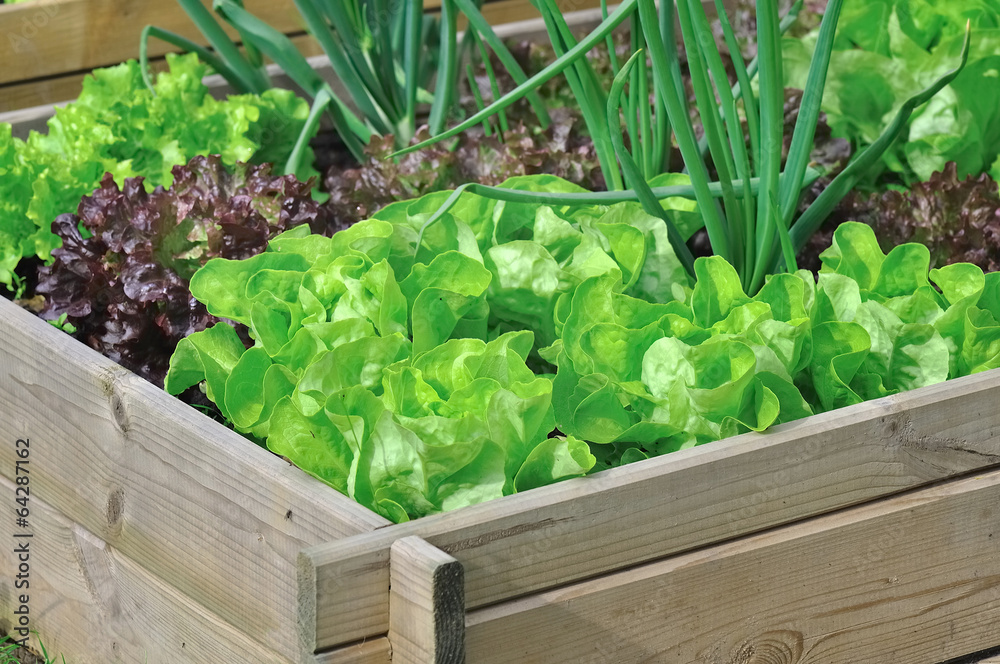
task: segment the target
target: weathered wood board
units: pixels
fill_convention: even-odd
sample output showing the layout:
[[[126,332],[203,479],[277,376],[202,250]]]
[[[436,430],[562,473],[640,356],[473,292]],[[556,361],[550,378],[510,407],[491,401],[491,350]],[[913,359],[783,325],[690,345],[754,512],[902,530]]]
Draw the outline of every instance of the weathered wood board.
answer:
[[[295,662],[271,649],[268,643],[255,640],[196,603],[91,532],[70,521],[33,494],[30,501],[30,538],[15,537],[28,531],[15,527],[14,518],[0,518],[0,537],[5,544],[0,550],[0,567],[3,571],[2,604],[16,611],[25,606],[30,628],[38,631],[49,654],[64,654],[72,664],[106,664],[110,662],[146,662],[150,664],[173,664],[177,662]],[[4,609],[1,627],[8,634],[21,616]],[[25,548],[27,571],[17,580],[18,546]],[[15,484],[0,477],[0,491],[6,497],[15,495]],[[30,636],[36,652],[40,652],[35,635]],[[15,581],[26,583],[26,587],[16,588]]]
[[[16,482],[16,439],[28,439],[31,500],[47,506],[62,517],[37,536],[60,541],[63,556],[80,559],[74,583],[92,593],[111,592],[109,612],[118,611],[115,584],[131,585],[139,571],[183,596],[228,627],[293,661],[302,653],[297,628],[296,558],[301,548],[385,526],[388,522],[120,367],[8,301],[0,297],[0,477]],[[129,644],[153,646],[161,634],[143,629],[140,621]],[[200,630],[198,615],[190,612],[172,625],[178,634]],[[51,642],[67,653],[88,652],[90,642]],[[33,599],[39,606],[63,601],[58,584],[49,599],[44,591]],[[111,631],[95,631],[89,639],[114,638]],[[7,595],[0,619],[12,619]],[[12,578],[6,557],[0,578]],[[28,525],[42,527],[31,517]]]
[[[479,664],[571,662],[669,662],[673,664],[758,661],[804,664],[938,663],[977,650],[977,646],[995,641],[1000,620],[1000,472],[995,471],[950,482],[718,546],[475,612],[468,616],[466,630],[469,661]]]
[[[465,664],[465,634],[464,571],[461,564],[450,556],[418,537],[406,537],[393,543],[390,555],[390,594],[388,639],[392,645],[393,659],[400,664]]]
[[[387,637],[379,637],[377,638],[317,655],[315,659],[315,664],[389,664],[393,661],[392,656],[392,649]]]
[[[989,372],[813,417],[773,429],[765,435],[750,434],[453,512],[307,549],[302,557],[304,593],[316,597],[316,646],[327,647],[385,633],[388,627],[389,548],[397,538],[416,534],[459,560],[465,568],[466,600],[470,609],[500,602],[867,501],[1000,463],[1000,372]]]

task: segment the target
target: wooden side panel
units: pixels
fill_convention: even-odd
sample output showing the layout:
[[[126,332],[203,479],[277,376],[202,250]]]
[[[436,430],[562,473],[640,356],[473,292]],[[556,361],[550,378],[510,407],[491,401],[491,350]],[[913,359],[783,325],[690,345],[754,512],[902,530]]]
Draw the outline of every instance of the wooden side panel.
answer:
[[[398,538],[416,534],[461,561],[466,573],[466,602],[470,609],[510,599],[846,507],[1000,463],[1000,373],[988,372],[780,426],[765,435],[750,434],[480,505],[312,548],[303,553],[303,566],[312,568],[311,585],[302,592],[316,597],[316,639],[321,648],[385,633],[389,582],[389,547]]]
[[[182,403],[0,297],[0,477],[14,478],[16,438],[30,439],[31,496],[38,498],[231,626],[293,660],[300,652],[296,623],[298,600],[295,562],[301,548],[363,532],[388,524],[385,520]]]
[[[392,660],[392,651],[389,641],[386,637],[379,637],[374,639],[321,654],[315,656],[314,664],[390,664]]]
[[[1000,616],[1000,471],[952,482],[613,575],[471,613],[467,623],[468,657],[477,664],[573,662],[713,663],[780,662],[784,664],[937,663],[995,644]]]
[[[30,3],[0,6],[0,59],[5,65],[0,71],[0,84],[27,80],[111,65],[138,56],[140,33],[146,25],[156,25],[203,44],[208,43],[176,0],[152,2],[145,0],[34,0]],[[245,7],[283,33],[302,31],[303,27],[293,0],[246,0]],[[177,49],[159,40],[150,40],[150,56],[158,56]],[[212,2],[205,0],[204,5],[210,9]]]
[[[389,615],[390,623],[388,638],[393,647],[393,661],[397,664],[465,664],[465,631],[464,575],[461,563],[418,537],[408,537],[397,541],[391,547]]]
[[[15,527],[13,514],[0,519],[0,537],[5,544],[0,549],[0,605],[0,626],[6,634],[19,624],[20,615],[27,615],[30,629],[40,631],[49,654],[61,654],[75,664],[104,664],[108,662],[147,662],[151,664],[216,664],[220,662],[292,662],[242,633],[187,598],[86,529],[67,520],[34,495],[29,502],[30,539],[15,537],[29,531]],[[12,502],[16,487],[6,479],[0,479],[0,493]],[[35,636],[30,637],[38,651]]]
[[[199,43],[207,42],[175,0],[152,2],[145,0],[34,0],[30,3],[0,6],[0,58],[5,65],[0,71],[0,112],[68,101],[78,95],[83,79],[90,70],[138,57],[139,37],[144,26],[150,24],[171,30]],[[321,53],[318,44],[306,34],[293,0],[246,0],[246,8],[275,28],[290,35],[302,53],[309,56]],[[484,17],[494,25],[536,19],[539,14],[528,0],[488,0],[482,9]],[[600,0],[556,0],[566,12],[598,7]],[[154,58],[178,49],[156,39],[150,41],[149,54]],[[440,0],[424,0],[425,10],[433,11],[440,7]]]
[[[77,97],[81,91],[84,79],[91,73],[89,68],[53,76],[26,81],[17,81],[0,86],[0,113],[52,104],[62,104]],[[319,54],[321,50],[314,40],[307,35],[293,36],[292,41],[305,56],[312,56]],[[151,70],[160,71],[167,69],[165,58],[151,59]],[[74,3],[81,0],[66,0]],[[44,131],[44,125],[39,130]]]

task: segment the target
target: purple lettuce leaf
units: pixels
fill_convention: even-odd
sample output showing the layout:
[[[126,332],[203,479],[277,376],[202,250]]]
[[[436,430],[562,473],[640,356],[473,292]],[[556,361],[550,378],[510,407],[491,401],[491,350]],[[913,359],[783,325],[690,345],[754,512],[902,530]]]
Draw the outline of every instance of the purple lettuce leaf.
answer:
[[[160,187],[147,193],[140,178],[127,179],[120,189],[108,174],[93,195],[82,198],[77,214],[63,214],[54,221],[53,230],[62,240],[62,247],[53,251],[54,263],[40,268],[37,292],[46,297],[41,317],[54,321],[64,314],[77,331],[76,336],[96,350],[161,387],[177,341],[218,321],[189,293],[188,280],[210,258],[244,259],[264,251],[269,239],[294,226],[308,224],[313,232],[331,234],[328,211],[311,199],[312,182],[301,183],[292,176],[272,176],[269,166],[237,164],[233,171],[227,170],[218,157],[195,157],[189,164],[173,168],[174,184],[168,191]]]

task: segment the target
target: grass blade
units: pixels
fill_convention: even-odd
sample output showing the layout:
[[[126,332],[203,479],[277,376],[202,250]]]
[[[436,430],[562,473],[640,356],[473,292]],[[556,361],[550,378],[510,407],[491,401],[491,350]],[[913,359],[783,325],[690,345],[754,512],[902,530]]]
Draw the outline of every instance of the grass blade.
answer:
[[[406,103],[404,116],[398,125],[399,129],[396,137],[397,145],[403,145],[408,144],[415,131],[416,106],[417,92],[420,85],[420,70],[423,18],[423,0],[409,0],[406,4],[404,23],[404,53],[405,97]],[[453,82],[449,81],[442,84],[450,84]]]
[[[639,0],[624,0],[608,19],[604,21],[567,53],[511,91],[482,110],[440,134],[428,140],[398,151],[392,156],[399,156],[428,146],[445,139],[453,137],[519,100],[527,93],[534,90],[572,65],[576,57],[582,57],[625,19],[636,5]]]
[[[780,187],[781,205],[786,216],[784,224],[789,225],[799,199],[802,187],[802,177],[809,160],[814,141],[816,126],[819,116],[839,16],[843,2],[839,0],[830,0],[820,26],[819,34],[802,99]]]
[[[210,11],[198,0],[178,0],[180,5],[192,20],[212,47],[245,84],[251,92],[261,94],[270,88],[270,81],[263,69],[253,67],[226,33]]]
[[[323,82],[290,40],[282,33],[248,12],[231,0],[215,0],[216,9],[247,41],[252,42],[283,69],[310,97],[315,97],[323,86]]]
[[[704,16],[700,0],[682,0],[677,5],[678,17],[687,51],[689,69],[697,107],[702,118],[705,135],[709,143],[711,156],[723,188],[724,195],[723,200],[728,222],[729,241],[732,250],[731,261],[738,272],[743,272],[743,239],[741,231],[744,225],[742,208],[737,201],[731,184],[736,170],[734,153],[730,146],[735,145],[735,140],[720,122],[715,92],[707,70],[712,51],[718,59],[718,68],[725,77],[725,72],[709,28],[706,42],[702,39],[707,35],[696,32],[694,12],[701,11]],[[722,78],[719,84],[721,95],[728,91],[728,78]],[[722,107],[728,108],[728,100],[722,95]],[[734,122],[739,132],[739,119]]]
[[[731,261],[732,255],[726,228],[717,203],[709,191],[709,176],[697,146],[697,142],[688,112],[685,96],[679,85],[679,64],[677,51],[668,51],[663,44],[665,40],[660,33],[654,0],[639,0],[638,5],[643,28],[653,64],[653,74],[658,82],[658,90],[666,108],[682,155],[687,166],[696,193],[696,197],[714,253]]]
[[[259,50],[252,45],[246,42],[242,35],[240,35],[244,51],[247,59],[254,68],[262,68],[264,65],[263,58]],[[243,0],[233,0],[239,7],[244,8]]]
[[[665,172],[669,170],[672,153],[671,127],[662,96],[658,88],[658,80],[654,75],[653,80],[653,94],[655,102],[656,123],[654,131],[655,151],[654,160],[660,172]],[[660,39],[664,41],[665,47],[669,51],[677,50],[674,41],[674,0],[661,0],[659,10],[659,25]]]
[[[781,247],[784,264],[788,272],[794,272],[798,269],[795,257],[796,253],[791,240],[789,230],[782,220],[783,215],[777,204],[772,204],[771,215],[777,222],[779,242]]]
[[[633,72],[629,87],[627,101],[623,108],[625,124],[627,132],[630,137],[632,149],[639,152],[642,148],[638,125],[639,120],[638,111],[639,98],[638,93],[638,72]],[[643,49],[642,31],[639,22],[638,14],[634,13],[631,20],[630,39],[631,51],[634,55]],[[617,128],[620,132],[620,126],[610,122],[609,126],[613,134]],[[609,123],[612,116],[608,115]],[[614,76],[617,77],[617,71]]]
[[[660,39],[667,54],[671,54],[680,52],[676,41],[676,25],[675,21],[676,5],[674,0],[661,0],[658,18],[660,30]],[[684,88],[678,61],[677,71],[671,71],[671,79],[673,83],[676,95],[686,101],[686,92]],[[644,32],[648,27],[644,24]],[[645,38],[649,41],[648,33]]]
[[[609,34],[606,38],[606,46],[608,50],[609,60],[613,76],[617,74],[620,70],[620,66],[616,52],[613,37]],[[607,0],[600,0],[601,7],[602,21],[606,21],[608,18],[608,9]]]
[[[457,37],[457,11],[453,0],[441,0],[440,35],[440,51],[434,96],[429,119],[429,127],[432,135],[440,133],[444,127],[455,100],[455,90],[458,76]]]
[[[730,57],[736,73],[737,85],[730,89],[733,100],[737,99],[737,93],[742,90],[752,90],[749,74],[722,0],[715,0],[715,4],[723,34],[724,40],[730,53]],[[743,101],[751,147],[752,164],[756,165],[760,159],[760,138],[759,111],[756,98],[752,95],[741,95]]]
[[[489,54],[482,40],[477,37],[475,41],[478,48],[483,65],[489,81],[492,98],[496,99],[500,97],[500,89],[490,59]],[[506,134],[509,130],[509,125],[505,111],[501,110],[498,115],[501,134]],[[480,97],[477,110],[481,110],[483,107]],[[478,95],[478,87],[474,90]]]
[[[357,75],[363,82],[377,104],[390,119],[390,124],[394,124],[399,115],[400,109],[394,105],[376,77],[369,53],[361,45],[358,36],[370,32],[361,20],[361,12],[355,0],[347,3],[343,0],[306,0],[315,3],[316,8],[321,8],[323,14],[334,28],[336,38],[340,40],[345,58]]]
[[[155,90],[149,72],[148,47],[148,41],[150,37],[159,39],[186,51],[196,53],[200,59],[225,78],[236,91],[242,93],[248,93],[252,91],[250,82],[243,80],[236,71],[229,67],[227,63],[214,52],[207,49],[196,43],[170,31],[159,28],[155,26],[147,25],[143,30],[140,37],[139,59],[142,78],[147,88],[155,95]]]
[[[475,183],[466,183],[456,188],[441,206],[424,224],[420,232],[421,238],[424,231],[443,217],[457,202],[463,194],[469,193],[500,201],[555,206],[600,205],[612,205],[625,202],[639,202],[638,194],[632,189],[617,191],[578,193],[544,192],[532,192]],[[673,185],[649,189],[657,200],[675,197],[696,200],[698,195],[693,185]],[[708,193],[715,198],[721,196],[721,186],[717,183],[708,183]],[[818,171],[809,168],[806,181],[810,184],[821,176]],[[755,178],[750,183],[750,189],[756,196],[759,188],[759,179]],[[736,182],[738,192],[743,188],[743,183]]]
[[[652,123],[647,62],[645,53],[638,63],[636,75],[638,82],[637,88],[639,121],[639,145],[642,158],[643,171],[646,178],[650,179],[659,173],[658,166],[655,162],[653,144]]]
[[[405,4],[396,2],[391,7],[389,0],[365,0],[361,3],[367,11],[365,17],[371,46],[364,51],[369,57],[376,78],[388,98],[392,100],[393,108],[398,109],[393,120],[397,128],[406,122],[408,108],[406,94],[405,82],[401,82],[397,75],[395,53],[393,41],[393,22],[401,7],[404,19],[411,5],[409,0]]]
[[[610,189],[622,189],[623,183],[609,131],[608,119],[605,114],[606,100],[602,91],[596,88],[593,71],[585,58],[580,58],[564,73],[572,91],[579,104],[594,145],[605,181]],[[569,29],[564,30],[557,16],[559,9],[551,0],[533,0],[533,3],[541,13],[554,50],[557,57],[562,57],[573,47],[572,36],[567,34]]]
[[[477,109],[480,110],[484,107],[483,99],[477,84],[471,63],[466,63],[466,74],[469,86],[473,94]],[[492,128],[489,119],[484,119],[483,124],[484,135],[488,137],[492,135]]]
[[[349,140],[346,134],[351,133],[359,142],[366,143],[371,139],[371,131],[332,91],[312,68],[290,40],[283,34],[229,0],[216,0],[218,9],[248,40],[252,40],[258,48],[280,66],[310,97],[314,98],[325,88],[333,100],[329,107],[338,131],[345,140]]]
[[[784,111],[784,94],[779,23],[776,0],[757,0],[758,57],[760,62],[759,79],[761,121],[761,162],[757,168],[763,184],[758,199],[757,213],[756,264],[750,280],[750,292],[755,292],[763,282],[767,261],[759,259],[770,251],[775,238],[776,224],[781,224],[784,220],[772,218],[772,211],[780,205],[780,180],[783,137]]]
[[[458,7],[466,17],[469,22],[470,29],[475,30],[478,35],[490,48],[496,55],[520,90],[528,80],[524,72],[513,56],[496,34],[488,21],[484,18],[477,5],[471,0],[455,0]],[[524,92],[543,129],[547,128],[551,122],[548,112],[537,93],[531,92],[532,88]]]
[[[749,82],[753,80],[756,76],[759,68],[759,58],[754,57],[746,67],[748,82],[745,86],[738,81],[731,89],[734,98],[739,99],[743,99],[743,89],[750,89]],[[779,25],[779,31],[782,36],[788,31],[795,22],[803,6],[804,0],[797,0],[782,19]],[[699,148],[704,154],[707,149],[707,144],[702,140],[699,144]]]
[[[309,115],[303,128],[298,137],[284,168],[284,174],[294,175],[300,172],[303,159],[312,136],[316,133],[322,114],[333,99],[325,88],[319,91],[312,103]]]
[[[378,106],[376,101],[355,68],[350,62],[342,46],[338,43],[318,8],[312,0],[295,0],[295,4],[306,23],[307,28],[323,49],[330,61],[336,75],[347,89],[360,112],[366,116],[378,132],[383,134],[391,132],[390,121],[382,108]]]
[[[622,92],[631,71],[640,56],[645,59],[644,51],[637,51],[626,63],[614,78],[607,102],[607,115],[612,126],[610,128],[611,139],[630,188],[635,191],[639,201],[646,213],[662,219],[667,226],[669,240],[676,254],[689,274],[694,277],[694,258],[681,235],[653,194],[643,174],[626,148],[620,130],[620,122],[619,118]]]

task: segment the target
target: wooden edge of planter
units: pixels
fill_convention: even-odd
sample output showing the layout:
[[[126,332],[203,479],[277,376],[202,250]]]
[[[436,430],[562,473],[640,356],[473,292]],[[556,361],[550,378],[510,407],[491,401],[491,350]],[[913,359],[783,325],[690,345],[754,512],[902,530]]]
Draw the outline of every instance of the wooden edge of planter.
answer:
[[[152,2],[145,0],[34,0],[28,3],[0,6],[0,61],[6,65],[0,71],[0,84],[43,78],[116,64],[137,57],[141,32],[146,25],[154,25],[179,34],[204,46],[207,42],[194,23],[175,0]],[[283,33],[303,32],[304,28],[292,0],[245,0],[246,9]],[[156,57],[177,49],[157,38],[149,41],[149,56]],[[237,33],[223,23],[228,36],[234,37]],[[203,4],[211,10],[212,2],[204,0]]]
[[[618,661],[725,662],[745,661],[850,663],[861,662],[940,662],[996,644],[1000,608],[1000,471],[953,481],[736,541],[470,613],[466,624],[469,661],[485,664],[515,661],[526,664],[557,660],[581,663]]]
[[[137,58],[141,31],[145,25],[154,25],[175,32],[200,44],[206,41],[194,24],[175,1],[115,0],[34,0],[30,3],[0,6],[0,55],[0,61],[6,65],[0,72],[0,111],[60,102],[75,97],[82,80],[90,70]],[[293,0],[246,0],[247,9],[293,40],[305,55],[316,55],[323,51],[306,32]],[[537,18],[538,13],[529,0],[487,0],[482,9],[483,16],[492,24],[514,23]],[[598,6],[600,0],[556,0],[565,13]],[[178,49],[156,38],[149,41],[149,56],[155,60]],[[440,0],[424,0],[424,11],[434,12],[440,9]],[[236,33],[225,26],[231,37]],[[212,2],[202,0],[209,8]]]
[[[418,537],[409,536],[392,543],[390,555],[389,638],[395,664],[465,664],[465,623],[464,574],[462,566],[457,560]]]
[[[702,547],[1000,464],[1000,371],[991,371],[780,425],[767,433],[745,435],[485,503],[309,548],[301,552],[300,568],[311,568],[310,585],[299,591],[315,597],[315,641],[320,650],[387,633],[390,546],[400,538],[416,534],[461,562],[465,570],[467,607],[474,609]]]
[[[137,662],[152,661],[159,662],[202,661],[231,662],[295,662],[238,630],[129,558],[92,532],[70,520],[32,493],[29,501],[31,538],[18,537],[26,531],[17,527],[13,517],[0,519],[0,536],[6,544],[0,550],[0,565],[5,581],[4,609],[0,629],[18,639],[28,635],[15,633],[24,615],[30,629],[39,632],[49,652],[64,654],[69,662]],[[14,500],[16,486],[6,478],[0,478],[0,492]],[[40,651],[35,635],[29,636],[36,652]]]
[[[31,130],[46,132],[46,122],[54,113],[56,107],[77,96],[87,71],[82,71],[69,75],[37,81],[0,85],[0,121],[12,124],[15,137],[25,139]],[[501,15],[512,17],[510,21],[495,25],[494,30],[500,38],[547,39],[544,21],[529,14],[527,6],[501,14],[507,0],[500,0],[485,6],[483,11],[496,22]],[[595,7],[600,0],[557,0],[566,10],[564,18],[573,29],[584,29],[601,21],[601,10]],[[334,75],[328,57],[320,54],[308,56],[307,61],[333,88],[338,95],[347,98],[346,91]],[[220,99],[233,92],[226,81],[220,75],[214,74],[205,78],[205,84],[213,95]],[[275,86],[301,91],[281,70],[277,65],[271,64],[267,68]],[[308,46],[309,37],[295,37],[292,41],[307,53],[314,52]],[[513,0],[519,7],[525,0]],[[584,9],[570,9],[577,6],[592,7]],[[73,2],[80,0],[63,0]],[[20,7],[25,5],[10,5]]]
[[[353,645],[316,655],[310,664],[389,664],[393,662],[393,653],[388,637],[379,637]]]
[[[295,661],[302,648],[296,637],[296,559],[300,548],[378,528],[389,522],[172,397],[8,301],[0,299],[0,476],[17,482],[17,438],[29,440],[30,500],[39,500],[108,545],[116,560],[127,559],[230,625]],[[10,617],[9,597],[3,597],[3,617]],[[99,587],[101,579],[87,579]]]

